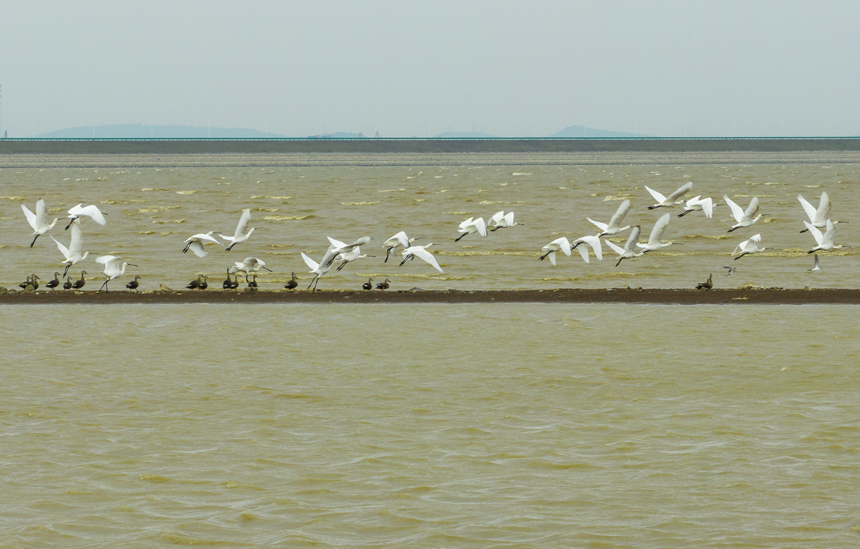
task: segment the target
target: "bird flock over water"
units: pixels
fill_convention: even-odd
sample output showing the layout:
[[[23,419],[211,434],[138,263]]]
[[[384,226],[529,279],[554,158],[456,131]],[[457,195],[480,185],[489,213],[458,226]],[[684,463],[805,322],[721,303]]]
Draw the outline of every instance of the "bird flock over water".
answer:
[[[591,261],[589,250],[597,261],[603,261],[603,243],[617,254],[616,268],[625,260],[632,260],[675,244],[664,239],[673,217],[671,212],[665,213],[655,221],[646,241],[640,241],[642,229],[639,225],[622,225],[633,207],[630,199],[624,199],[606,224],[587,216],[598,232],[573,239],[560,237],[542,246],[538,258],[556,266],[558,252],[570,257],[575,249],[586,264]],[[78,204],[69,209],[65,229],[71,237],[67,246],[50,235],[63,259],[57,263],[64,268],[61,276],[59,270],[45,285],[48,289],[83,290],[88,272],[84,268],[79,277],[69,275],[70,268],[85,261],[90,253],[83,250],[83,226],[90,223],[105,227],[108,217],[95,205]],[[818,253],[848,247],[835,242],[839,221],[831,219],[831,201],[827,192],[821,192],[817,208],[800,194],[797,198],[806,216],[801,233],[809,232],[815,241],[807,253],[814,254],[813,271],[821,270]],[[362,252],[373,239],[363,235],[349,244],[328,236],[328,247],[318,262],[302,251],[300,256],[308,268],[311,279],[308,289],[316,291],[320,281],[332,268],[339,272],[348,265],[372,256]],[[207,247],[222,247],[226,253],[248,242],[257,228],[251,226],[251,209],[243,209],[234,234],[213,236],[215,231],[191,235],[176,250],[202,258],[208,255]],[[712,219],[715,208],[722,205],[710,197],[697,196],[683,200],[693,187],[691,180],[667,195],[645,186],[654,201],[647,210],[682,208],[676,219],[700,212],[707,219]],[[405,231],[401,231],[382,242],[385,263],[399,252],[401,266],[417,258],[440,273],[445,272],[430,249],[434,243],[417,244],[421,237],[409,237]],[[485,238],[496,231],[525,225],[516,219],[514,212],[500,211],[485,220],[481,217],[470,217],[458,224],[453,242],[467,238]],[[273,272],[262,259],[250,256],[225,268],[227,278],[221,283],[222,290],[238,290],[241,274],[248,289],[258,289],[257,275],[262,271]],[[727,228],[727,233],[744,230],[748,231],[764,217],[758,197],[753,197],[745,209],[727,196],[722,196],[723,202],[730,210],[735,223]],[[43,199],[36,202],[34,214],[25,204],[21,205],[26,221],[33,230],[29,247],[33,248],[40,236],[50,233],[59,220],[48,221],[48,209]],[[139,266],[119,256],[103,255],[95,258],[105,279],[98,291],[108,291],[110,282],[125,275],[128,268]],[[736,243],[732,255],[735,260],[766,250],[761,232]],[[200,274],[185,287],[190,290],[201,291],[209,289],[208,276]],[[19,286],[25,291],[36,291],[42,278],[31,273]],[[360,287],[365,290],[387,290],[390,286],[390,278],[376,284],[371,277]],[[135,274],[125,287],[136,292],[140,286],[140,276]],[[616,237],[628,231],[629,235],[623,247],[613,243],[608,237]],[[284,289],[295,290],[299,285],[297,275],[293,272]],[[709,274],[708,281],[698,284],[697,289],[712,289],[713,281]],[[733,274],[737,266],[725,266],[727,276]]]

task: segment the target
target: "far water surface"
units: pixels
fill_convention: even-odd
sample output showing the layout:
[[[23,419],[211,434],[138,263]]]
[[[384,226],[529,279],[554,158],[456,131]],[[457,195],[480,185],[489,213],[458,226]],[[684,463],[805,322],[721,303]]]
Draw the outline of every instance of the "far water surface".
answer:
[[[92,254],[70,271],[76,277],[86,270],[90,289],[97,289],[104,279],[96,255],[118,255],[137,265],[109,287],[119,291],[134,274],[142,275],[141,290],[155,290],[161,283],[179,290],[203,272],[218,289],[232,264],[249,256],[261,258],[275,273],[261,273],[260,288],[278,290],[295,271],[305,287],[311,278],[300,251],[319,261],[329,244],[327,236],[349,243],[366,234],[374,239],[360,250],[369,256],[337,272],[333,268],[319,284],[319,289],[357,289],[370,277],[392,280],[391,289],[522,289],[634,287],[691,289],[714,273],[716,288],[745,286],[858,288],[860,220],[852,217],[860,208],[860,169],[857,164],[758,164],[451,166],[185,167],[177,168],[7,168],[0,171],[0,286],[14,287],[32,272],[47,281],[55,271],[63,272],[62,257],[51,237],[68,246],[70,234],[62,230],[67,209],[79,203],[95,204],[108,214],[106,227],[83,220],[84,250]],[[562,236],[572,239],[598,232],[587,217],[607,223],[623,199],[630,199],[633,205],[625,224],[642,226],[642,242],[667,209],[646,210],[654,202],[645,185],[667,195],[689,180],[694,182],[691,196],[711,197],[719,204],[710,220],[699,211],[678,219],[680,205],[671,209],[672,219],[662,239],[675,245],[616,266],[617,255],[604,245],[604,260],[560,257],[557,268],[538,260],[543,245]],[[854,246],[821,254],[821,272],[809,273],[813,258],[806,253],[816,244],[811,234],[800,234],[806,216],[796,196],[800,194],[816,205],[823,190],[831,195],[833,219],[851,222],[839,226],[836,243]],[[255,234],[229,252],[212,244],[205,259],[181,253],[186,237],[211,231],[232,236],[244,208],[251,208]],[[400,253],[386,263],[382,242],[401,230],[418,239],[417,244],[429,245],[445,272],[440,274],[420,259],[399,267]],[[488,218],[500,210],[515,212],[519,226],[490,233],[486,239],[472,234],[455,243],[459,223],[470,217]],[[31,248],[32,237],[20,205],[34,209],[39,198],[45,199],[51,216],[63,219]],[[759,197],[764,218],[755,226],[727,234],[734,221],[722,198],[727,195],[745,208],[753,197]],[[734,262],[731,255],[739,243],[760,232],[766,251]],[[728,265],[739,267],[734,276],[722,276]],[[612,237],[622,247],[630,232]]]
[[[230,547],[640,547],[856,547],[860,539],[860,408],[857,370],[860,342],[854,307],[796,306],[452,305],[296,305],[0,306],[3,341],[0,362],[0,494],[0,547],[171,547],[179,545]]]

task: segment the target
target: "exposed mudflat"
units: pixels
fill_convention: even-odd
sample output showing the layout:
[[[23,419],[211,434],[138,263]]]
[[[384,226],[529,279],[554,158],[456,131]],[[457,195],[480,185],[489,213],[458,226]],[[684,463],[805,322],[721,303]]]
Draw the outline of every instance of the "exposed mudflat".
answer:
[[[287,304],[292,303],[453,303],[620,303],[696,305],[703,304],[860,304],[860,289],[791,289],[775,288],[698,290],[682,289],[624,289],[491,290],[471,291],[448,290],[438,291],[340,291],[324,290],[314,291],[225,291],[221,290],[201,291],[156,291],[135,293],[130,291],[96,292],[81,292],[65,291],[9,292],[0,294],[0,305],[13,304],[118,304],[269,303]]]

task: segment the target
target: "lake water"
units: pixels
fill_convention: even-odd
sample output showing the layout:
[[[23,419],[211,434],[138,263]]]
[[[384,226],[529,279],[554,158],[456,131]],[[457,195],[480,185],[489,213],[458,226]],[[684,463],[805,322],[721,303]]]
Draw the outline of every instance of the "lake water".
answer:
[[[856,309],[851,306],[687,306],[515,304],[425,305],[52,305],[0,307],[0,461],[3,465],[0,545],[11,547],[281,546],[286,547],[855,547],[860,539],[860,438],[857,365],[860,348]],[[370,233],[376,255],[320,282],[326,288],[352,288],[368,276],[392,278],[394,288],[616,287],[688,287],[713,272],[720,286],[857,287],[854,247],[822,257],[822,271],[811,274],[797,193],[814,200],[825,188],[834,200],[834,217],[852,222],[840,227],[840,241],[854,245],[857,169],[853,164],[723,165],[309,167],[138,169],[75,168],[2,170],[0,277],[10,287],[28,272],[49,273],[60,263],[54,242],[41,236],[33,249],[19,204],[44,197],[52,210],[95,201],[109,213],[105,228],[84,221],[86,250],[127,256],[150,289],[162,283],[178,288],[198,272],[218,273],[247,255],[261,256],[277,272],[261,278],[272,289],[303,266],[298,251],[322,255],[327,234],[344,241]],[[734,245],[752,232],[725,236],[729,223],[725,205],[708,221],[698,213],[672,220],[666,235],[683,245],[621,264],[563,258],[555,269],[536,260],[541,245],[559,236],[591,233],[586,216],[608,219],[623,196],[634,200],[631,221],[649,225],[663,212],[648,212],[642,184],[668,191],[689,179],[707,196],[759,197],[771,221],[756,227],[772,250],[740,260],[735,276],[721,275]],[[215,248],[203,259],[180,254],[184,237],[216,228],[229,233],[246,206],[263,229],[228,254]],[[418,263],[382,264],[381,241],[401,229],[434,242],[445,275]],[[524,225],[453,243],[459,220],[513,208]]]

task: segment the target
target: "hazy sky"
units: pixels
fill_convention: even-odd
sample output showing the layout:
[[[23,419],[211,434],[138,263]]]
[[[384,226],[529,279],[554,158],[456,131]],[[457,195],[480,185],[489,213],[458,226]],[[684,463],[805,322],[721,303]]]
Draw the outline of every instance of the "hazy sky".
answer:
[[[661,135],[747,135],[860,135],[860,1],[538,1],[464,0],[448,1],[151,1],[139,2],[47,1],[29,2],[0,0],[0,76],[4,129],[19,137],[75,126],[129,123],[245,127],[292,136],[342,131],[389,136],[416,136],[474,129],[501,136],[548,135],[570,125]]]

